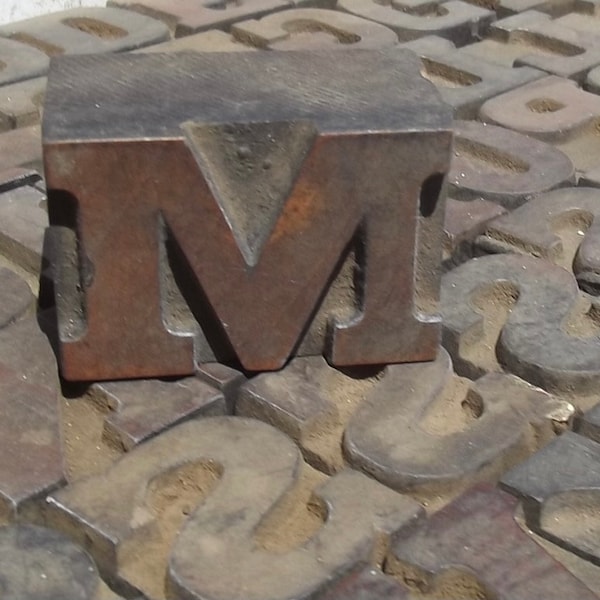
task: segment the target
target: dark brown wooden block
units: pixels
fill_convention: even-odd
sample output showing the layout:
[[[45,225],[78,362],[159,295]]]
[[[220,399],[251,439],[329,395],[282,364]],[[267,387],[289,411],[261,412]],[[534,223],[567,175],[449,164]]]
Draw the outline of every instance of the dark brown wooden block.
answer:
[[[450,110],[442,104],[432,85],[420,77],[418,58],[407,51],[392,50],[335,53],[295,52],[67,57],[57,61],[49,79],[45,113],[45,161],[51,223],[71,230],[71,245],[64,243],[57,262],[56,282],[63,376],[69,379],[97,379],[190,374],[196,361],[239,361],[248,371],[280,368],[292,355],[325,354],[335,366],[433,360],[439,343],[439,320],[436,313],[443,216],[442,188],[450,157]]]

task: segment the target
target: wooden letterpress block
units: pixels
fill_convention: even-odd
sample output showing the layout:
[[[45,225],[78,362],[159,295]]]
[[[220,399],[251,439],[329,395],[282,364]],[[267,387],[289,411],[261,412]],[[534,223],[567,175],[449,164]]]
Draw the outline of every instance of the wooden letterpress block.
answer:
[[[51,223],[68,231],[56,265],[56,286],[63,376],[74,380],[181,375],[193,373],[195,361],[238,361],[247,371],[280,369],[291,356],[325,354],[334,366],[430,360],[436,356],[440,330],[437,306],[442,235],[444,177],[449,165],[451,137],[450,109],[442,104],[432,85],[420,77],[417,56],[395,49],[330,54],[296,52],[66,57],[56,63],[50,76],[45,113],[45,161]]]

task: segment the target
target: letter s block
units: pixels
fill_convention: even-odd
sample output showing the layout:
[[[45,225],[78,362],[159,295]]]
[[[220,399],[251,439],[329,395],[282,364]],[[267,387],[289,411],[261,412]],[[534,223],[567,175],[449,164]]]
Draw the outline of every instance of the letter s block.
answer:
[[[276,370],[293,356],[324,354],[334,366],[430,360],[436,357],[440,328],[437,309],[442,233],[444,183],[450,160],[451,114],[431,84],[419,76],[419,61],[413,54],[397,50],[349,51],[340,54],[292,52],[219,55],[140,55],[64,57],[52,64],[44,120],[44,150],[51,226],[59,239],[55,281],[63,376],[74,381],[191,374],[197,361],[236,362],[248,370]]]

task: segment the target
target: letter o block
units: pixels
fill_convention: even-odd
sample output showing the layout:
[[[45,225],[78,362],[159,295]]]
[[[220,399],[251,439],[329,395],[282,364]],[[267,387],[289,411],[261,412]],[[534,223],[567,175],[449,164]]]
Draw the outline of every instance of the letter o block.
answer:
[[[418,58],[408,51],[396,50],[356,50],[338,54],[310,52],[169,55],[165,54],[62,57],[51,66],[44,118],[44,153],[52,237],[56,248],[55,281],[62,374],[71,381],[185,375],[204,361],[232,362],[249,371],[280,369],[292,356],[324,354],[333,366],[432,360],[439,344],[438,300],[445,176],[449,166],[452,136],[450,108],[443,104],[433,85],[420,77]]]

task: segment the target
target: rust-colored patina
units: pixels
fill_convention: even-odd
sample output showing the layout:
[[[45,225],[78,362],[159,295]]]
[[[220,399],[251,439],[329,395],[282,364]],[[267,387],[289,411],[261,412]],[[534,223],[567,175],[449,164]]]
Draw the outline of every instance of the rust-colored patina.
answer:
[[[106,379],[191,374],[196,360],[238,361],[247,370],[277,370],[293,355],[325,354],[333,365],[375,364],[434,359],[439,339],[437,303],[443,215],[442,188],[449,161],[451,141],[450,109],[442,104],[433,86],[419,76],[419,60],[408,51],[349,51],[343,54],[290,52],[266,54],[93,56],[62,58],[52,68],[45,111],[44,142],[50,218],[62,241],[56,267],[56,287],[63,375],[69,379]]]

